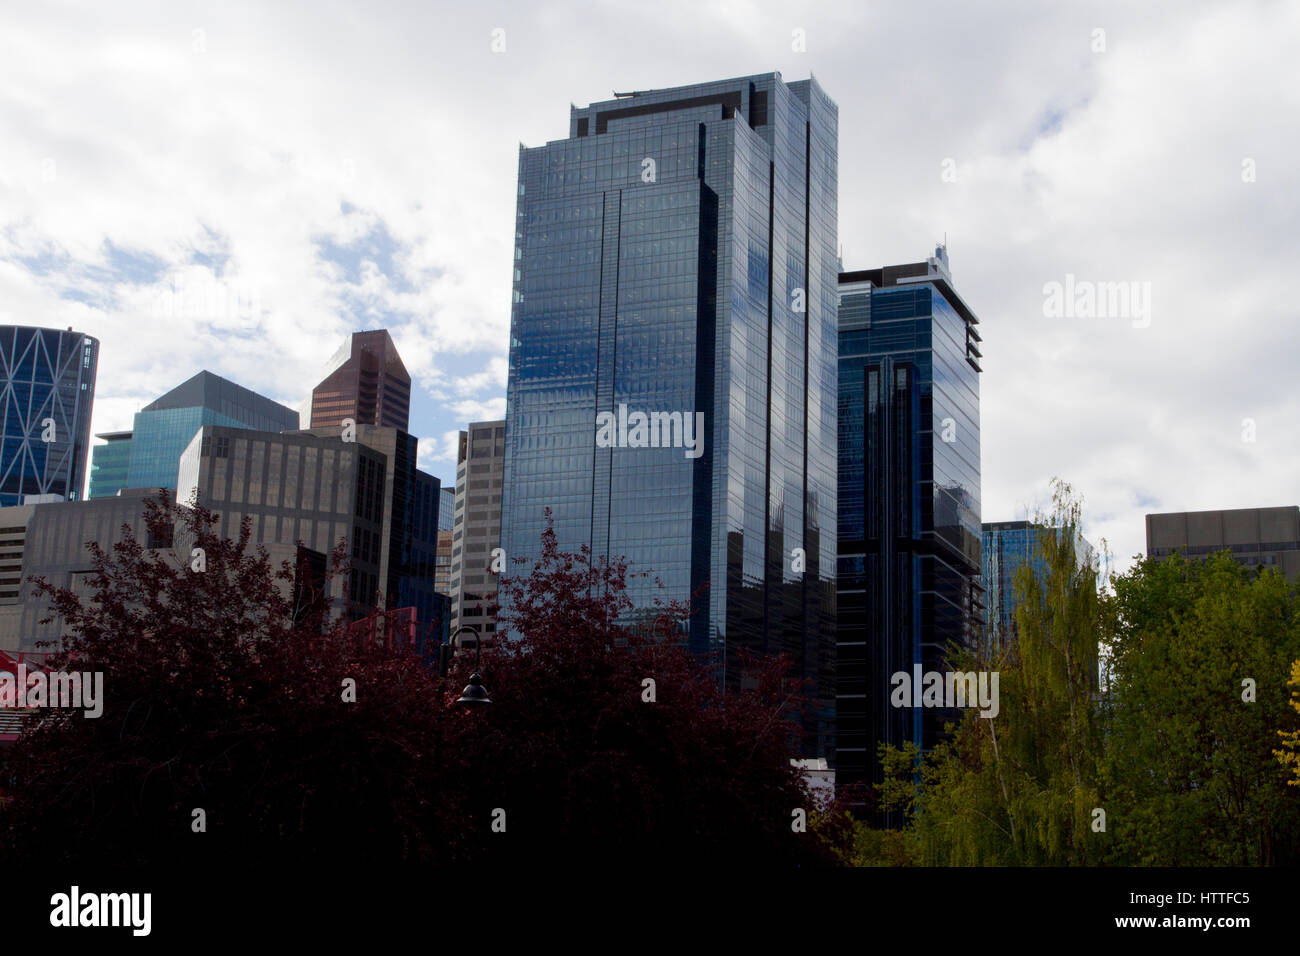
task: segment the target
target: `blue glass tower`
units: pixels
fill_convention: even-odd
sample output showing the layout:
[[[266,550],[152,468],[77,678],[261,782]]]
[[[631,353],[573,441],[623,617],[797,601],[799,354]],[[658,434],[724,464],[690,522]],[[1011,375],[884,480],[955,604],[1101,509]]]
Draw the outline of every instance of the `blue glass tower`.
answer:
[[[389,594],[396,594],[396,607],[416,607],[418,622],[436,629],[434,635],[449,636],[450,606],[448,599],[436,592],[437,535],[443,498],[440,479],[414,467],[418,454],[418,439],[398,430],[393,465],[393,519],[391,529],[392,538],[389,565]],[[420,633],[421,642],[431,636],[427,630]]]
[[[982,525],[982,579],[989,622],[994,640],[1000,640],[1013,634],[1015,603],[1014,580],[1016,571],[1025,564],[1031,564],[1037,575],[1046,572],[1041,559],[1035,560],[1032,527],[1028,521],[986,523]]]
[[[454,527],[455,489],[451,488],[441,487],[439,501],[437,531],[451,531]]]
[[[943,709],[895,708],[890,702],[891,676],[897,672],[943,670],[945,645],[973,641],[982,623],[980,584],[980,452],[978,319],[952,287],[944,248],[926,262],[840,274],[839,316],[838,722],[839,726],[837,784],[881,779],[875,750],[881,741],[900,746],[908,740],[928,749],[954,714]]]
[[[206,425],[219,425],[273,432],[296,430],[299,426],[298,412],[208,371],[202,371],[136,413],[132,432],[102,436],[109,440],[93,449],[90,498],[114,496],[121,488],[176,488],[178,463],[181,455],[200,428]],[[121,463],[126,458],[125,479]]]
[[[0,443],[0,506],[19,505],[30,496],[49,496],[69,500],[81,499],[85,480],[99,341],[82,333],[24,326],[0,326]]]
[[[1014,582],[1016,573],[1021,566],[1029,565],[1040,582],[1044,581],[1047,570],[1046,562],[1038,552],[1038,535],[1047,530],[1044,526],[1022,520],[982,524],[982,580],[991,640],[998,642],[1013,639],[1016,633],[1015,614],[1017,603]],[[1073,544],[1076,561],[1080,568],[1092,562],[1096,554],[1091,544],[1080,535]],[[1056,527],[1055,532],[1059,539],[1062,530]]]
[[[630,596],[641,607],[661,596],[695,602],[684,636],[691,648],[716,660],[726,687],[744,682],[735,650],[786,654],[814,688],[805,744],[811,755],[833,757],[836,457],[837,108],[813,80],[787,83],[774,73],[635,94],[571,109],[568,138],[520,152],[501,541],[508,558],[537,556],[548,506],[561,548],[624,557],[652,578],[634,580]]]

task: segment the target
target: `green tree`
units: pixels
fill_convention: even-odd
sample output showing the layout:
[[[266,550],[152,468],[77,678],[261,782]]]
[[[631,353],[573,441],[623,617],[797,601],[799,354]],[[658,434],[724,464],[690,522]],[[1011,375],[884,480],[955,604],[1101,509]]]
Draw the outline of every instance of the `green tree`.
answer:
[[[947,740],[920,761],[911,750],[882,749],[888,779],[881,789],[883,805],[903,809],[916,858],[928,865],[1072,865],[1097,863],[1105,853],[1106,836],[1092,829],[1093,811],[1099,806],[1097,771],[1100,743],[1096,715],[1100,637],[1110,610],[1098,592],[1098,563],[1079,554],[1082,503],[1066,482],[1054,481],[1051,511],[1034,519],[1039,531],[1033,560],[1021,568],[1015,577],[1017,638],[1008,642],[983,641],[977,648],[950,648],[949,667],[999,673],[1000,707],[997,717],[985,718],[969,710]]]
[[[1114,582],[1117,613],[1109,644],[1111,663],[1106,702],[1107,752],[1102,771],[1117,863],[1143,865],[1266,865],[1296,860],[1300,830],[1300,799],[1286,787],[1287,772],[1274,756],[1278,730],[1291,719],[1286,683],[1290,662],[1300,655],[1297,603],[1286,580],[1275,572],[1244,568],[1225,552],[1200,560],[1145,558]]]
[[[1286,731],[1277,731],[1283,740],[1282,750],[1275,751],[1275,755],[1282,764],[1293,772],[1293,777],[1287,781],[1289,786],[1300,786],[1300,729]],[[1300,714],[1300,659],[1292,663],[1289,685],[1298,689],[1292,691],[1290,706]]]

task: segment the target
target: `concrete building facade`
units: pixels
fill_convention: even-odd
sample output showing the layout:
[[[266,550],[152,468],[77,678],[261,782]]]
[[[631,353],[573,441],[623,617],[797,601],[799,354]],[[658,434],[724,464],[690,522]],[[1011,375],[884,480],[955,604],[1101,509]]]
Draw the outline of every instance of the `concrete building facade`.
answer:
[[[52,614],[48,600],[39,597],[36,584],[29,577],[44,577],[51,585],[70,589],[87,599],[92,593],[89,581],[94,569],[89,544],[96,541],[106,551],[122,537],[121,529],[124,524],[148,547],[168,551],[173,542],[151,539],[145,522],[146,499],[158,493],[158,489],[126,489],[117,497],[92,500],[48,503],[0,508],[0,651],[37,652],[37,642],[60,639],[63,634],[63,620],[57,618],[42,625],[41,619]]]
[[[493,552],[501,546],[501,509],[506,423],[502,420],[472,423],[459,436],[454,525],[451,555],[452,629],[471,624],[484,634],[496,631],[492,616],[497,601],[499,571],[493,571]]]
[[[1199,558],[1227,549],[1239,563],[1252,567],[1259,566],[1276,569],[1294,583],[1300,578],[1300,506],[1146,514],[1147,555],[1161,559],[1176,551],[1188,558]]]

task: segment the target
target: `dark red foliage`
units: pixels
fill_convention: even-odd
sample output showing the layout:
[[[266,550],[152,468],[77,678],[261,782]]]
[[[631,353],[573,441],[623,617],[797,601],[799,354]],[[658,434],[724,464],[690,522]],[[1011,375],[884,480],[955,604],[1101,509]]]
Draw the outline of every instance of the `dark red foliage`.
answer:
[[[104,672],[103,716],[89,720],[79,711],[46,711],[42,725],[17,741],[7,760],[12,780],[0,835],[10,855],[112,862],[411,855],[422,851],[424,800],[417,782],[435,762],[437,696],[411,650],[358,639],[341,627],[324,632],[328,602],[314,601],[295,623],[290,598],[293,568],[272,569],[263,549],[250,549],[247,520],[237,540],[218,538],[211,512],[174,506],[149,502],[147,520],[152,540],[172,540],[171,526],[178,528],[178,548],[151,551],[128,532],[107,555],[94,545],[93,599],[85,602],[70,590],[43,588],[67,628],[63,650],[46,661],[54,669]],[[343,700],[344,678],[356,680],[356,703]],[[192,830],[196,808],[206,813],[206,833]],[[192,548],[203,550],[206,569],[192,570]]]
[[[503,583],[509,610],[500,623],[516,638],[485,648],[481,670],[494,702],[471,710],[453,703],[468,678],[472,655],[461,654],[444,680],[402,641],[377,640],[333,624],[328,601],[315,600],[296,613],[290,599],[293,568],[272,569],[264,551],[250,547],[247,522],[237,540],[219,539],[211,512],[162,502],[149,510],[150,535],[185,542],[175,550],[152,551],[128,534],[106,554],[94,548],[93,599],[45,588],[66,629],[64,649],[48,661],[54,669],[104,672],[103,717],[88,720],[78,711],[52,711],[7,754],[5,802],[0,812],[0,850],[8,860],[166,863],[287,861],[539,864],[607,861],[695,864],[702,852],[715,863],[818,863],[825,859],[814,836],[791,831],[792,811],[812,804],[790,762],[795,695],[784,691],[779,661],[752,662],[758,689],[722,695],[712,670],[676,643],[686,608],[667,605],[651,624],[627,629],[626,565],[560,552],[548,531],[542,561],[527,576]],[[206,571],[190,570],[193,547],[205,551]],[[206,833],[191,829],[196,808],[206,813]],[[356,681],[356,702],[342,699],[346,678]],[[645,701],[646,678],[654,681],[655,701]]]
[[[797,730],[789,718],[798,695],[783,694],[780,661],[753,661],[749,669],[759,681],[756,690],[722,693],[715,671],[681,647],[679,625],[689,612],[683,605],[666,604],[634,630],[618,625],[631,608],[626,595],[627,565],[559,551],[552,530],[543,535],[543,557],[529,575],[504,582],[502,624],[518,639],[499,642],[484,654],[482,672],[494,703],[456,716],[450,737],[465,784],[466,826],[492,861],[584,859],[696,865],[702,858],[724,865],[749,861],[776,864],[814,860],[813,837],[792,831],[793,809],[812,808],[800,775],[789,766]],[[506,810],[506,833],[491,832],[492,812]],[[647,680],[653,680],[655,702],[647,702]]]

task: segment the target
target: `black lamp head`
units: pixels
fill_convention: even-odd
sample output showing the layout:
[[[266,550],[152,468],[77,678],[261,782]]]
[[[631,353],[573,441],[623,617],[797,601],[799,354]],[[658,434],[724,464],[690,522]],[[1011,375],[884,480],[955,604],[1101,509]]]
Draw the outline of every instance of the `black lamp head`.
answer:
[[[471,676],[467,685],[464,689],[461,696],[455,703],[465,705],[478,705],[491,703],[488,691],[479,674],[476,670]]]

